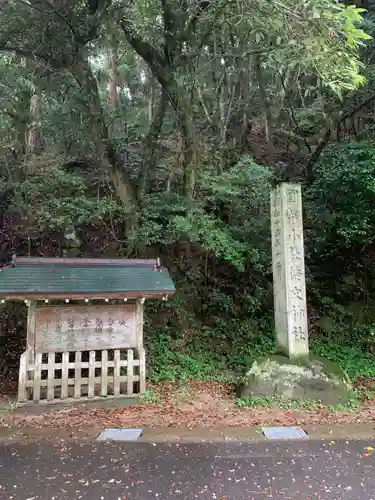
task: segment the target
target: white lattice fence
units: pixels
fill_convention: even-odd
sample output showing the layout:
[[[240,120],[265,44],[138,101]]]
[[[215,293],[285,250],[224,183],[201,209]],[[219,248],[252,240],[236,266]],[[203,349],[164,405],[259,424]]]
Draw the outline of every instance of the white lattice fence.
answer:
[[[138,349],[116,349],[110,350],[37,353],[33,361],[30,361],[30,353],[26,351],[21,357],[20,364],[18,399],[20,403],[29,401],[40,402],[59,402],[70,399],[75,400],[131,396],[143,393],[145,389],[145,353],[144,348]]]

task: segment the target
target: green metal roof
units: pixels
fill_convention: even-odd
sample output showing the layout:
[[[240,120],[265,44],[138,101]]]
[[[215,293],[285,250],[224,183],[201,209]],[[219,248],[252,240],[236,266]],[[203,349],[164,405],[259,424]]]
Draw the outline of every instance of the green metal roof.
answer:
[[[167,269],[160,267],[158,260],[99,259],[28,258],[16,258],[13,264],[0,269],[0,298],[44,298],[54,296],[66,296],[66,298],[77,296],[94,297],[102,298],[121,295],[125,297],[160,296],[173,293],[175,288]]]

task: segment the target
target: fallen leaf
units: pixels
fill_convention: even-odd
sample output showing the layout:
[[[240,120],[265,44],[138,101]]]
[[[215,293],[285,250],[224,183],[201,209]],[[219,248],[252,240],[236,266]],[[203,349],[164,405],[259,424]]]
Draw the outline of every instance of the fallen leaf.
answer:
[[[189,381],[184,387],[184,393],[188,392],[191,396],[187,402],[176,400],[176,394],[181,393],[181,385],[177,382],[164,382],[157,385],[148,384],[151,389],[160,396],[160,404],[144,403],[128,407],[106,408],[85,408],[73,405],[66,408],[36,415],[30,414],[14,414],[0,418],[0,426],[15,426],[32,428],[67,429],[76,437],[79,430],[89,427],[106,428],[119,428],[140,426],[149,428],[162,427],[183,427],[188,429],[200,427],[215,427],[272,426],[276,424],[281,426],[326,424],[332,427],[336,424],[371,423],[375,421],[375,403],[366,403],[354,412],[330,412],[323,408],[314,410],[284,410],[280,408],[237,408],[233,400],[233,388],[230,384],[202,381]],[[371,390],[375,387],[375,377],[365,378],[358,378],[354,385]],[[327,440],[327,445],[332,447],[335,442]],[[66,447],[62,447],[61,452],[66,451]],[[374,450],[362,449],[374,453]],[[97,468],[106,468],[105,464]]]

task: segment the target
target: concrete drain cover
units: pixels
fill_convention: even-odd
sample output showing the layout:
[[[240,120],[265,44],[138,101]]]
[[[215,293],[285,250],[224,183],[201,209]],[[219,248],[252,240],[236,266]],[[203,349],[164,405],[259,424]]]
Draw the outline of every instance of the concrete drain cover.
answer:
[[[298,427],[262,427],[262,431],[266,438],[272,440],[299,440],[308,439],[308,436],[305,431]]]
[[[105,429],[97,438],[98,441],[137,441],[142,434],[143,430],[141,429]]]

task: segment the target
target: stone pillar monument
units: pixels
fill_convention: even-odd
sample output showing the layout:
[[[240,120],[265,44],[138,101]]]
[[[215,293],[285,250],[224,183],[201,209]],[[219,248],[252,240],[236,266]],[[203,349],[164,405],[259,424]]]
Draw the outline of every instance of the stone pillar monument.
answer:
[[[282,183],[271,191],[271,218],[272,254],[274,301],[274,310],[276,339],[278,351],[290,358],[307,357],[309,353],[305,279],[303,228],[301,190],[301,186],[297,184]]]
[[[254,396],[280,397],[288,399],[313,399],[329,404],[343,403],[353,396],[350,381],[347,375],[340,366],[328,360],[309,355],[306,297],[305,281],[301,186],[297,184],[282,183],[271,191],[271,218],[274,308],[277,353],[255,359],[239,382],[237,393],[239,397],[246,398]]]

